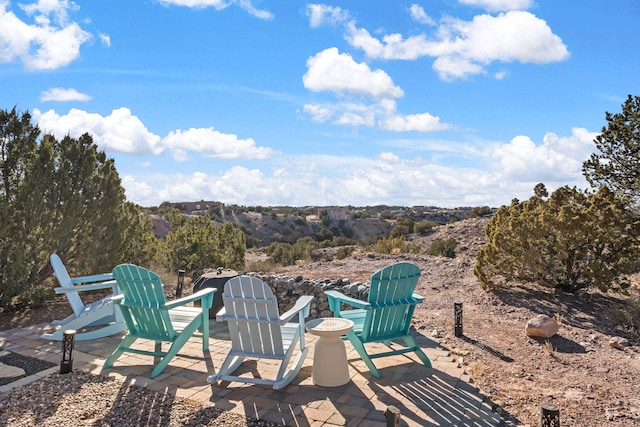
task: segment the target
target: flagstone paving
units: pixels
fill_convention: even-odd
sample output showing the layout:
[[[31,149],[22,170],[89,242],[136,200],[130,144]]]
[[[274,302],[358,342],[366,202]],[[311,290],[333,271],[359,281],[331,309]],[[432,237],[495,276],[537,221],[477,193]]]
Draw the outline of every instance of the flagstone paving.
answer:
[[[203,353],[201,341],[193,337],[158,377],[150,379],[153,362],[151,357],[126,353],[118,359],[112,368],[103,369],[104,360],[120,342],[123,334],[91,341],[76,341],[73,356],[73,369],[116,377],[127,383],[139,385],[180,397],[196,400],[206,405],[248,416],[291,426],[329,427],[334,426],[389,426],[385,413],[392,406],[400,411],[401,426],[498,426],[502,424],[501,416],[493,411],[495,405],[479,392],[452,356],[433,341],[419,334],[416,339],[432,362],[434,368],[426,368],[412,353],[374,360],[383,377],[379,379],[372,376],[351,345],[346,342],[350,381],[343,386],[327,388],[314,385],[312,381],[313,348],[317,338],[309,334],[304,335],[310,349],[302,369],[289,386],[277,391],[265,386],[232,382],[208,384],[205,379],[220,366],[230,346],[226,324],[211,321],[210,351]],[[62,351],[62,343],[38,338],[50,327],[44,324],[26,328],[0,332],[0,349],[60,364]],[[250,375],[274,378],[278,361],[263,360],[248,360],[237,371]],[[58,371],[56,367],[0,387],[2,392]],[[142,344],[152,350],[154,342],[147,342]]]

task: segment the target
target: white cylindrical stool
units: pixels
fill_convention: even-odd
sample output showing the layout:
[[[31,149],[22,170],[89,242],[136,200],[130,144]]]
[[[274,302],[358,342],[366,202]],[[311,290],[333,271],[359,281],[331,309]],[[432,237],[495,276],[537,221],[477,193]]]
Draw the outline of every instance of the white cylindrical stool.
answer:
[[[345,346],[340,337],[350,331],[354,325],[352,320],[340,318],[321,318],[308,321],[305,325],[308,332],[319,337],[315,345],[313,358],[312,377],[313,383],[320,386],[329,387],[334,387],[346,384],[350,379]]]

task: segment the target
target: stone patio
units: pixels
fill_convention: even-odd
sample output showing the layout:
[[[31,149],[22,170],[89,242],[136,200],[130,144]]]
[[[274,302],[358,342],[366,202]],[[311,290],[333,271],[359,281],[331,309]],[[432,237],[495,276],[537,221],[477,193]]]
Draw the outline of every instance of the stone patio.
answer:
[[[339,387],[327,388],[314,385],[311,379],[313,350],[317,337],[306,333],[305,338],[310,347],[309,355],[297,377],[285,389],[277,391],[265,386],[237,383],[207,384],[206,379],[221,363],[230,346],[226,324],[211,321],[210,350],[203,354],[201,341],[193,337],[159,376],[153,379],[149,378],[153,365],[152,357],[126,353],[119,358],[111,369],[101,369],[104,361],[120,342],[122,334],[96,340],[75,342],[73,368],[118,378],[129,384],[135,384],[173,395],[199,401],[206,405],[289,426],[387,426],[385,411],[392,405],[401,412],[401,426],[501,426],[501,417],[491,409],[495,406],[472,385],[469,377],[448,352],[426,337],[416,334],[417,341],[432,361],[434,368],[425,368],[413,354],[375,359],[383,378],[377,379],[371,375],[350,343],[346,342],[351,382]],[[63,343],[40,339],[40,335],[49,331],[50,325],[43,324],[28,328],[0,331],[0,349],[60,364]],[[248,360],[237,370],[253,376],[274,377],[278,362],[266,360]],[[0,393],[60,370],[56,367],[0,387]],[[143,342],[151,350],[154,342]],[[379,350],[371,346],[372,352]]]

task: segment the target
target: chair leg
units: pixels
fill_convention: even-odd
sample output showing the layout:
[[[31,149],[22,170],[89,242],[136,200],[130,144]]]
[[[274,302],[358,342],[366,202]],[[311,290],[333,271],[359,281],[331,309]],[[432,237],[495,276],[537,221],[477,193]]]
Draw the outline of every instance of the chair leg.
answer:
[[[207,382],[212,383],[220,380],[224,376],[229,376],[241,365],[245,358],[246,357],[228,354],[219,369],[217,374],[211,375],[207,378]]]
[[[273,386],[273,390],[279,390],[287,386],[295,377],[300,370],[305,359],[308,351],[308,347],[306,347],[300,351],[296,358],[292,367],[282,378],[278,377],[275,382]]]
[[[153,378],[159,375],[162,371],[177,354],[188,340],[200,326],[200,322],[196,319],[183,330],[180,334],[171,344],[169,349],[152,371],[150,378]],[[203,339],[208,343],[205,336]]]
[[[378,370],[373,363],[366,350],[363,344],[357,336],[353,331],[346,334],[347,337],[369,369],[373,376],[377,378],[382,378]]]
[[[106,360],[102,368],[108,368],[112,366],[115,361],[119,358],[119,356],[123,354],[126,348],[131,346],[131,345],[137,338],[133,336],[126,335],[122,341],[116,349]]]
[[[404,341],[409,348],[413,348],[416,354],[426,367],[433,368],[430,360],[422,350],[417,344],[413,336],[409,335],[409,336],[403,338]]]

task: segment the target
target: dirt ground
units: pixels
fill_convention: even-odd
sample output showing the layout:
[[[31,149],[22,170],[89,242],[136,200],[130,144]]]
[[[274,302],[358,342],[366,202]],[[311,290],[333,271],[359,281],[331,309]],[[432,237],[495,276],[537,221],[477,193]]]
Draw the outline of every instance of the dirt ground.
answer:
[[[425,237],[417,237],[413,240],[426,249],[433,239],[454,237],[458,242],[456,258],[452,259],[422,255],[401,255],[391,256],[363,253],[338,261],[310,263],[283,268],[273,273],[316,279],[327,278],[366,282],[373,272],[392,262],[403,260],[414,262],[421,267],[422,273],[417,292],[427,298],[416,310],[414,318],[415,332],[436,341],[453,354],[472,377],[476,385],[496,406],[510,425],[540,426],[540,406],[547,401],[559,405],[561,426],[640,426],[640,345],[633,337],[616,328],[612,320],[617,310],[624,309],[626,300],[623,296],[590,292],[568,295],[535,286],[521,286],[494,292],[481,290],[473,273],[476,252],[485,242],[484,227],[487,219],[473,219],[439,227],[435,233]],[[60,300],[41,309],[25,310],[17,315],[0,314],[0,331],[65,317],[69,310],[65,300]],[[544,314],[561,320],[560,333],[548,340],[527,337],[524,331],[526,322],[539,314]],[[453,302],[463,303],[463,336],[455,337],[453,331]],[[610,340],[616,337],[628,338],[630,345],[618,349],[610,346]]]

